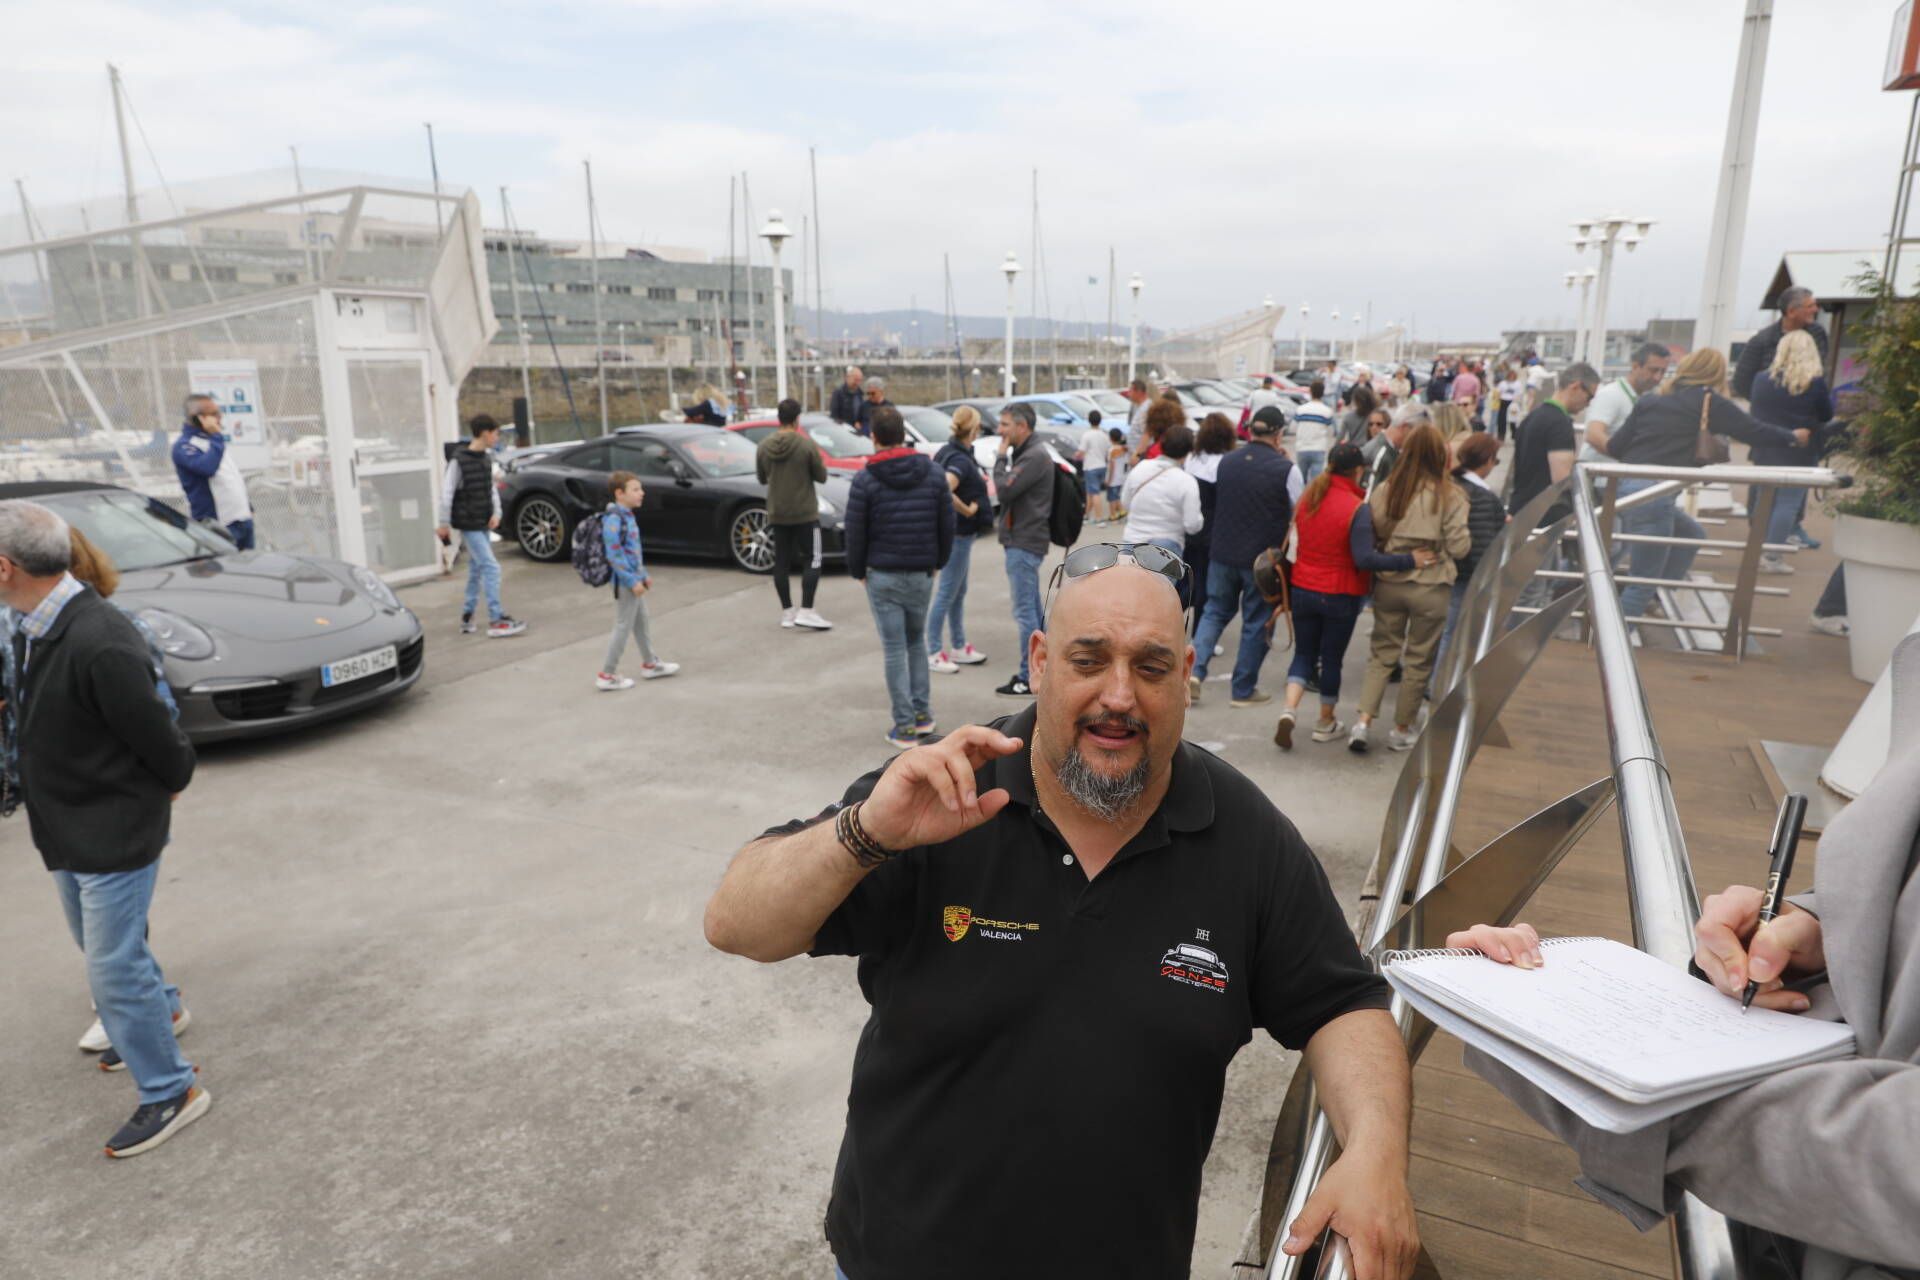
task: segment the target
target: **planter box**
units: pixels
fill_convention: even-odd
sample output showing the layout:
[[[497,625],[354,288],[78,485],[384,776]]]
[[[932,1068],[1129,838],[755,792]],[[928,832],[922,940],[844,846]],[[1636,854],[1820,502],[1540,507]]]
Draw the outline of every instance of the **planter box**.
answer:
[[[1855,678],[1873,684],[1886,667],[1898,642],[1906,635],[1920,613],[1920,528],[1900,523],[1843,514],[1836,519],[1834,549],[1845,565],[1851,670]]]

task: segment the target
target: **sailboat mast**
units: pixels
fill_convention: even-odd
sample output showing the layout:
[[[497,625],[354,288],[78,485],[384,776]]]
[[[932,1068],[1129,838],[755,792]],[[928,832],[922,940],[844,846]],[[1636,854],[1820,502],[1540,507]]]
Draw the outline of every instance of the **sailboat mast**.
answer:
[[[590,160],[583,161],[586,178],[586,188],[589,218],[590,280],[595,347],[594,360],[598,390],[601,432],[604,436],[609,430],[609,416],[604,365],[604,334],[598,264],[599,260],[597,211],[594,198]]]
[[[514,268],[515,238],[507,205],[507,189],[503,185],[500,190],[505,230],[505,244],[515,326],[518,332],[521,362],[522,396],[527,400],[530,416],[532,403],[530,384],[530,343],[529,332],[523,316],[518,278]]]

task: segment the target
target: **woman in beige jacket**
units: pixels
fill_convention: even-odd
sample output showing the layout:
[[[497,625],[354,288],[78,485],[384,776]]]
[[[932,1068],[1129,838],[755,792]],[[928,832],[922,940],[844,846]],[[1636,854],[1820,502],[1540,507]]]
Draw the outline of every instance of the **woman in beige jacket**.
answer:
[[[1349,738],[1349,749],[1365,752],[1371,723],[1379,712],[1394,665],[1402,669],[1394,727],[1387,740],[1391,750],[1409,750],[1418,739],[1413,727],[1429,682],[1434,654],[1444,627],[1457,560],[1471,550],[1467,501],[1450,479],[1448,449],[1438,428],[1423,424],[1410,433],[1386,482],[1376,487],[1368,499],[1379,548],[1389,554],[1408,554],[1421,549],[1436,553],[1430,562],[1410,570],[1380,572],[1374,577],[1372,645],[1362,689],[1359,715]]]

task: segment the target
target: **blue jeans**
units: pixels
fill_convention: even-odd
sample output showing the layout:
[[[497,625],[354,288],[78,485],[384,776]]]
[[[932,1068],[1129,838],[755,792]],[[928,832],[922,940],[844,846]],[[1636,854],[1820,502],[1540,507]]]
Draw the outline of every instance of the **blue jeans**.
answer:
[[[1436,649],[1432,670],[1437,676],[1442,670],[1442,665],[1457,625],[1465,595],[1470,583],[1470,576],[1460,576],[1452,586],[1447,614],[1440,641]]]
[[[469,557],[469,568],[463,612],[468,616],[474,613],[482,590],[484,587],[490,621],[499,621],[504,615],[500,600],[501,570],[492,550],[488,530],[459,530],[461,538]]]
[[[251,518],[231,522],[226,525],[227,532],[234,541],[238,550],[244,551],[255,549],[255,521]]]
[[[1799,527],[1804,514],[1808,491],[1804,488],[1794,487],[1790,488],[1779,488],[1774,491],[1774,503],[1769,520],[1766,536],[1767,543],[1784,544]]]
[[[1241,632],[1231,683],[1232,697],[1243,700],[1255,693],[1259,672],[1271,645],[1266,625],[1273,608],[1258,591],[1251,568],[1234,568],[1216,562],[1210,565],[1205,611],[1194,641],[1196,660],[1193,676],[1204,682],[1213,651],[1236,609],[1241,614]]]
[[[1303,480],[1308,483],[1325,467],[1326,451],[1320,450],[1300,450],[1297,456],[1297,462],[1302,472]]]
[[[963,616],[970,566],[971,551],[975,541],[975,534],[955,535],[948,564],[941,571],[928,616],[927,631],[927,649],[930,654],[940,652],[943,631],[949,624],[953,650],[963,650],[966,645]]]
[[[1005,569],[1011,594],[1012,610],[1019,644],[1018,675],[1023,683],[1029,679],[1029,648],[1031,634],[1043,630],[1044,624],[1039,575],[1045,556],[1007,545],[1004,550]]]
[[[194,1071],[181,1054],[172,1029],[172,1016],[180,1007],[178,988],[168,985],[146,941],[148,917],[159,866],[158,860],[136,871],[109,873],[51,872],[73,937],[85,955],[91,995],[106,1033],[135,1080],[142,1105],[178,1097],[194,1083]]]
[[[1345,653],[1357,624],[1366,597],[1341,594],[1320,593],[1295,587],[1290,595],[1296,642],[1287,682],[1304,686],[1311,680],[1317,683],[1322,706],[1330,709],[1337,704]]]
[[[1695,519],[1678,508],[1676,495],[1670,494],[1619,512],[1616,523],[1622,533],[1695,538],[1704,537],[1704,529]],[[1629,543],[1628,576],[1683,580],[1689,571],[1699,547],[1641,543]],[[1621,609],[1628,618],[1645,615],[1646,608],[1653,599],[1656,588],[1645,586],[1626,586],[1621,593]],[[1628,479],[1621,482],[1621,498],[1659,482],[1650,480]]]
[[[893,728],[897,732],[910,733],[917,717],[930,716],[929,672],[926,645],[926,626],[933,576],[926,572],[899,572],[869,569],[865,579],[868,599],[882,643],[884,672],[889,695]]]

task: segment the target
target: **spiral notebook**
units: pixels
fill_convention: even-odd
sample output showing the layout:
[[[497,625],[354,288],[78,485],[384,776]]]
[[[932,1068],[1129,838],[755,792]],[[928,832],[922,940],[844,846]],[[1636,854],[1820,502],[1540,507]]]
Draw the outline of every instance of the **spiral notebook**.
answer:
[[[1543,966],[1520,970],[1464,948],[1386,952],[1381,972],[1409,1004],[1441,1028],[1501,1061],[1597,1127],[1612,1132],[1630,1132],[1791,1067],[1853,1055],[1853,1032],[1844,1025],[1755,1007],[1742,1014],[1739,1000],[1631,946],[1599,937],[1566,937],[1543,941]]]

